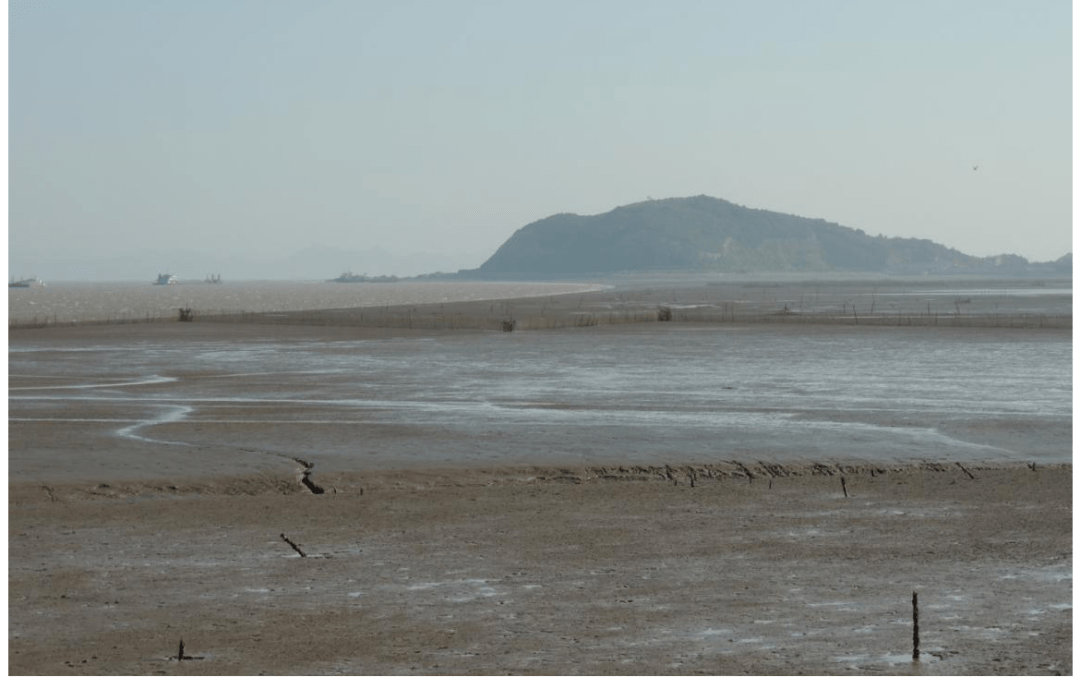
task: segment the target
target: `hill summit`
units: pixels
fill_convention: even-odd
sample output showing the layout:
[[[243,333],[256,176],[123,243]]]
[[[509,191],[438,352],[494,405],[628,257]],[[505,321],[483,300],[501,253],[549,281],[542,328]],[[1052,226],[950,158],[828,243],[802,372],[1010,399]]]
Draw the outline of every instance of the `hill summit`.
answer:
[[[742,206],[720,199],[704,196],[653,200],[622,206],[598,215],[556,214],[519,228],[479,269],[460,272],[463,276],[493,279],[540,279],[650,271],[781,272],[853,272],[899,274],[1071,275],[1071,254],[1053,263],[1032,264],[1020,256],[973,257],[924,239],[887,238],[825,221]]]

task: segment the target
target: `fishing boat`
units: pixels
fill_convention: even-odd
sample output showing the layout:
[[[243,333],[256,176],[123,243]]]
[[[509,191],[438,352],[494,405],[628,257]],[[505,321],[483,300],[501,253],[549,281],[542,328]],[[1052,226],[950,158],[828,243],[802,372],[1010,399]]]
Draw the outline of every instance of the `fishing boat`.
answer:
[[[39,278],[32,276],[33,277],[22,278],[18,280],[12,278],[9,282],[9,288],[25,288],[44,287],[45,283]]]
[[[169,273],[163,273],[158,275],[157,280],[153,283],[156,285],[174,285],[179,283],[176,276]]]

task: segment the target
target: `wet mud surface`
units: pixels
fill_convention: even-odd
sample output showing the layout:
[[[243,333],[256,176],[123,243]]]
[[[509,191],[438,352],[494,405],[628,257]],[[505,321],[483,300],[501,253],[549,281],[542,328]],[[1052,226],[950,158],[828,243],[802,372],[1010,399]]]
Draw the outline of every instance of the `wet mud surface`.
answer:
[[[727,463],[707,466],[593,467],[391,471],[361,476],[310,471],[310,478],[327,492],[316,495],[300,484],[302,464],[294,475],[183,483],[13,484],[9,504],[9,670],[19,674],[993,674],[1071,674],[1071,466],[999,467],[947,464],[896,467]],[[919,593],[921,661],[912,663],[912,591]],[[193,660],[179,666],[174,659],[181,639]]]
[[[127,479],[283,471],[296,455],[340,471],[443,465],[713,462],[732,458],[783,462],[841,460],[893,463],[920,460],[1063,462],[1071,460],[1071,333],[1060,330],[659,323],[523,332],[400,332],[342,327],[276,327],[193,323],[13,331],[9,356],[9,442],[13,479]]]
[[[24,674],[1063,674],[1072,673],[1072,502],[1071,329],[1043,327],[1016,313],[1064,314],[1064,294],[1037,297],[969,287],[963,299],[926,285],[914,291],[845,286],[812,292],[805,284],[609,290],[588,295],[465,304],[430,311],[476,317],[512,313],[536,326],[512,332],[357,326],[355,311],[327,312],[310,325],[194,322],[27,329],[9,332],[9,672]],[[865,326],[868,312],[917,313],[929,303],[922,326]],[[747,324],[678,316],[699,306],[724,318],[725,304],[759,314]],[[926,326],[950,307],[982,319],[972,326]],[[912,592],[919,597],[920,661],[912,662]],[[574,327],[579,312],[620,322]],[[660,302],[675,308],[676,322],[654,321]],[[425,314],[399,309],[367,323]],[[819,314],[814,322],[791,321],[804,310]],[[629,322],[643,308],[654,315],[650,322]]]

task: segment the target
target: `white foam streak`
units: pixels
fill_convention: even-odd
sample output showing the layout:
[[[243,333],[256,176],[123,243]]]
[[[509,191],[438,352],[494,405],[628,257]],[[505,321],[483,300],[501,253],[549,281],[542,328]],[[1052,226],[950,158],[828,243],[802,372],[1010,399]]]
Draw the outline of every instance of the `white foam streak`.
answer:
[[[166,405],[159,407],[165,411],[160,415],[150,419],[146,419],[117,431],[117,435],[131,439],[148,442],[191,446],[185,442],[175,442],[163,440],[157,440],[140,435],[136,431],[155,425],[166,423],[180,422],[194,410],[190,407]]]
[[[157,376],[152,376],[136,381],[110,382],[74,385],[9,387],[9,391],[52,390],[78,390],[95,389],[116,388],[146,385],[154,385],[173,382],[179,380],[173,377]]]

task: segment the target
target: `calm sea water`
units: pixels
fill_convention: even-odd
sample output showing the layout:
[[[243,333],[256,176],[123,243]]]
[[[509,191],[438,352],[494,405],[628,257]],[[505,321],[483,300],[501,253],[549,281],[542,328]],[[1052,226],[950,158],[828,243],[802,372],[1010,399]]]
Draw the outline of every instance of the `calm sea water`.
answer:
[[[172,334],[129,341],[114,337],[77,344],[9,335],[10,466],[50,470],[51,454],[96,454],[96,466],[134,462],[153,468],[191,467],[195,453],[221,466],[260,454],[276,462],[298,454],[327,470],[453,463],[668,463],[727,460],[1012,461],[1070,462],[1072,445],[1071,331],[1063,330],[968,329],[828,326],[784,327],[652,323],[551,331],[452,333],[439,337],[362,340],[265,336],[257,339],[178,339]],[[78,430],[82,441],[72,449],[72,432]]]
[[[219,284],[193,283],[170,285],[128,282],[106,283],[52,283],[40,288],[9,288],[8,305],[9,323],[132,320],[148,318],[175,317],[179,308],[190,308],[201,314],[237,312],[263,312],[438,303],[458,301],[514,298],[593,290],[603,286],[569,283],[442,282],[353,283],[267,281],[263,282],[242,281]]]

